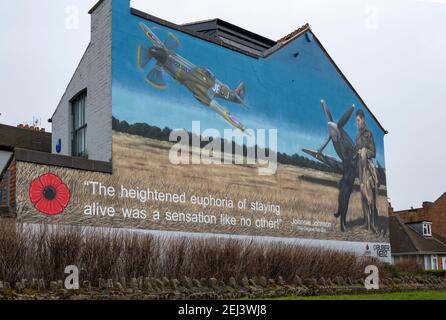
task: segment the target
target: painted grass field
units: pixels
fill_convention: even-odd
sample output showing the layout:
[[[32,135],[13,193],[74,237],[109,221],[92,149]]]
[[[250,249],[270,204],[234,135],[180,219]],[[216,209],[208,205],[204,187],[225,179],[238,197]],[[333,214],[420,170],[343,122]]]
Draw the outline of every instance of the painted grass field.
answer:
[[[323,239],[350,240],[358,240],[378,242],[388,242],[385,224],[387,215],[387,200],[384,196],[379,198],[380,221],[382,225],[381,234],[377,235],[362,229],[362,213],[359,191],[352,195],[348,217],[349,231],[344,234],[340,233],[338,221],[332,214],[336,211],[338,190],[334,187],[309,182],[301,177],[307,177],[336,182],[340,179],[339,175],[299,167],[279,165],[276,174],[271,176],[258,176],[258,167],[254,165],[174,165],[169,162],[168,154],[172,144],[155,140],[114,132],[113,137],[115,176],[120,178],[116,183],[138,187],[146,186],[169,192],[193,194],[204,196],[210,195],[221,198],[229,198],[235,201],[245,199],[249,202],[255,201],[280,205],[282,224],[280,230],[272,230],[234,226],[210,226],[208,231],[215,232],[229,231],[242,234],[259,235],[312,237]],[[293,219],[315,222],[319,221],[331,223],[331,227],[327,228],[325,233],[315,233],[298,230],[296,225],[292,225]],[[255,219],[264,217],[273,220],[278,218],[273,214],[234,209],[228,210],[219,208],[218,212]],[[203,209],[190,204],[177,204],[174,209],[185,212],[195,212]],[[156,209],[162,211],[168,208],[159,203]],[[176,227],[170,223],[165,228],[171,229]],[[193,225],[189,227],[203,229],[203,226]],[[172,211],[172,204],[168,207]]]

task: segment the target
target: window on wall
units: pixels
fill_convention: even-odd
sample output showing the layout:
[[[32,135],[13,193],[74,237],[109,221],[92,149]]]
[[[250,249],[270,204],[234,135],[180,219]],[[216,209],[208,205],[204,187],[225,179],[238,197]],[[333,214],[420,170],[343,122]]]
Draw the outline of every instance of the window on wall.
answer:
[[[430,236],[428,237],[432,236],[432,224],[430,223],[424,223],[423,226],[423,235],[426,236]]]
[[[72,142],[72,155],[76,157],[87,157],[86,142],[86,134],[87,126],[85,114],[87,95],[87,91],[81,93],[72,100],[72,120],[73,125]]]
[[[432,268],[432,264],[431,257],[427,255],[425,257],[424,255],[424,260],[425,270],[431,270]]]
[[[438,270],[438,256],[436,255],[426,255],[425,258],[425,270]]]
[[[431,258],[431,270],[438,270],[438,256],[436,255],[432,255]]]

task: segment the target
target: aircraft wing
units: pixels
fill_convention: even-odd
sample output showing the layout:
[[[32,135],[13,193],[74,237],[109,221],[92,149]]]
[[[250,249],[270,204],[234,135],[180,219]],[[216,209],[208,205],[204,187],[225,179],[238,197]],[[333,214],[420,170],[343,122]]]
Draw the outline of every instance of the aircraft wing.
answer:
[[[325,164],[331,168],[338,172],[342,172],[343,171],[343,167],[342,162],[335,158],[324,154],[320,152],[312,150],[307,149],[303,149],[302,151],[311,156],[317,160]]]
[[[312,150],[307,149],[303,149],[302,151],[311,156],[317,160],[325,164],[331,168],[338,172],[342,172],[343,170],[342,162],[333,157],[328,156],[320,152]],[[385,168],[382,168],[379,163],[376,167],[377,170],[378,182],[380,186],[385,186],[387,185],[386,176],[386,172]]]
[[[209,103],[209,107],[221,116],[228,122],[233,126],[243,132],[245,132],[246,129],[243,124],[239,121],[224,108],[220,105],[214,100],[213,100]]]

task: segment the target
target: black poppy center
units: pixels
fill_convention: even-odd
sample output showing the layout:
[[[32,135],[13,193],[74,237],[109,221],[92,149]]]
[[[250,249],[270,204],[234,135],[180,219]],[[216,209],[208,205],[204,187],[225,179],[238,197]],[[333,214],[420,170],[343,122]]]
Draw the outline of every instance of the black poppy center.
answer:
[[[49,186],[44,189],[44,195],[45,199],[50,200],[50,201],[55,199],[56,197],[56,191],[54,187]]]

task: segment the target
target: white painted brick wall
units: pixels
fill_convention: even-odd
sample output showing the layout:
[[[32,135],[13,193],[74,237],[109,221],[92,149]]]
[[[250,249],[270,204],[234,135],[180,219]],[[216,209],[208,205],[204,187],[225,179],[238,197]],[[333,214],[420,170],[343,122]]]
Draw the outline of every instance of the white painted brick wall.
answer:
[[[111,161],[112,155],[112,33],[112,0],[104,0],[91,15],[91,41],[52,118],[52,149],[55,154],[58,140],[62,140],[62,155],[71,155],[72,121],[70,100],[82,90],[87,89],[86,119],[87,123],[87,150],[89,159],[101,161]]]

